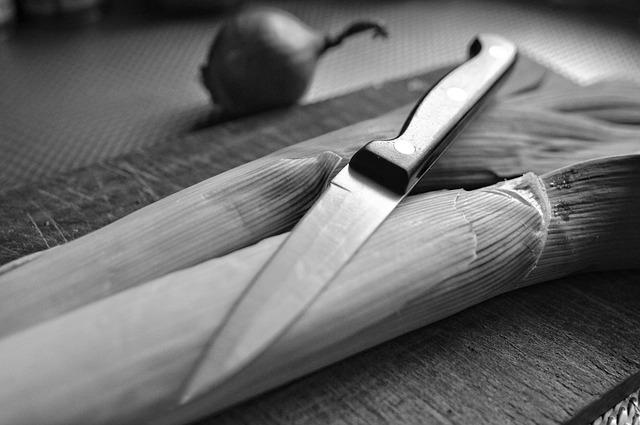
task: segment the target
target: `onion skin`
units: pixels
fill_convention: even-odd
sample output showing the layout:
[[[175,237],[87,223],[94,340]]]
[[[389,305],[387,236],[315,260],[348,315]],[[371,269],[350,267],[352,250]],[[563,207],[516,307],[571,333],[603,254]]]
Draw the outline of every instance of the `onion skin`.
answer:
[[[317,32],[289,13],[273,8],[255,8],[238,13],[223,24],[216,36],[209,51],[206,64],[201,69],[201,79],[203,84],[210,93],[212,100],[226,115],[237,116],[295,104],[306,92],[312,79],[319,58],[328,50],[338,45],[347,37],[365,30],[375,29],[374,35],[386,35],[386,31],[378,24],[366,22],[355,23],[336,37],[330,37]]]

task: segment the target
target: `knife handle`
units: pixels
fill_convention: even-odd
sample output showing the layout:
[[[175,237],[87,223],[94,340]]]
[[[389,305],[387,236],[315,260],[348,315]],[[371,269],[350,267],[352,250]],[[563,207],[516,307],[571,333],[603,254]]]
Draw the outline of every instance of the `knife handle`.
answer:
[[[444,151],[450,142],[469,120],[494,88],[514,64],[517,56],[517,49],[514,44],[496,35],[480,34],[472,42],[469,49],[469,59],[442,78],[417,104],[405,122],[399,136],[391,140],[371,141],[354,154],[350,162],[350,167],[389,189],[402,194],[408,193],[411,189]]]

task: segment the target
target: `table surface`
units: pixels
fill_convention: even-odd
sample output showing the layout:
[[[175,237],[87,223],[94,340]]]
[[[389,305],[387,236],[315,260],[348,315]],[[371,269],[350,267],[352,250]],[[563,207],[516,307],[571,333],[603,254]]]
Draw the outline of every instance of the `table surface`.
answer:
[[[202,424],[260,423],[265,424],[376,424],[531,423],[556,424],[568,422],[578,414],[590,419],[609,408],[612,397],[621,399],[625,394],[607,392],[640,369],[635,342],[639,336],[637,300],[640,295],[639,272],[626,271],[575,276],[502,295],[441,321],[395,339],[207,419]],[[438,71],[407,79],[389,82],[325,101],[206,127],[179,137],[34,184],[0,192],[0,263],[74,239],[175,191],[287,145],[366,119],[413,101],[443,72]]]

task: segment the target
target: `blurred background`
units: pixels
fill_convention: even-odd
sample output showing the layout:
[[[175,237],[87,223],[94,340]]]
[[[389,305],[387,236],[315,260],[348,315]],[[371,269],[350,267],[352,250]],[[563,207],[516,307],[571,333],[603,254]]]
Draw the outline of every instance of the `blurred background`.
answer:
[[[518,43],[524,53],[556,71],[584,84],[603,78],[624,78],[640,82],[640,2],[633,0],[548,0],[526,1],[487,0],[341,1],[261,1],[209,0],[106,1],[90,0],[0,0],[0,190],[31,182],[189,133],[212,111],[209,96],[197,77],[219,24],[241,6],[268,5],[289,11],[320,33],[334,33],[355,19],[371,18],[384,21],[390,38],[373,40],[366,34],[354,37],[322,57],[303,102],[314,102],[381,82],[419,73],[465,59],[467,41],[478,32],[496,32]]]

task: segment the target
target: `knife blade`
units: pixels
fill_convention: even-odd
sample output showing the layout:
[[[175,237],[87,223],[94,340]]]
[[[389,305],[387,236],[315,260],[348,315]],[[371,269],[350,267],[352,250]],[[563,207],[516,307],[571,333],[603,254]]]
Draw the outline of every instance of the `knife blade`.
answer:
[[[416,105],[395,139],[371,141],[353,155],[349,163],[336,175],[327,188],[241,295],[208,343],[183,388],[181,402],[185,403],[211,390],[238,372],[261,354],[290,327],[329,284],[360,247],[395,208],[442,153],[515,63],[517,50],[514,44],[496,35],[480,34],[470,45],[468,60],[441,79]]]

